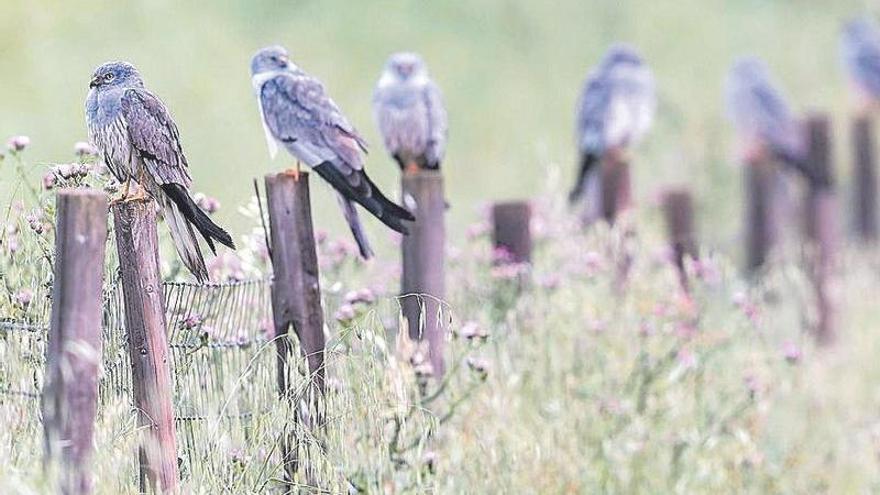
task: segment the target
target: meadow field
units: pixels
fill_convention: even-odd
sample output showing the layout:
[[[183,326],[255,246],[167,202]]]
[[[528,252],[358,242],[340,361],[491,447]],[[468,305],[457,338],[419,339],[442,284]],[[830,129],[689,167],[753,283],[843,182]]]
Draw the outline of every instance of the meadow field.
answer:
[[[314,180],[312,195],[327,333],[327,425],[319,434],[300,430],[308,455],[298,490],[309,493],[875,493],[880,491],[880,308],[880,252],[845,237],[851,185],[850,94],[838,60],[839,25],[849,16],[880,11],[876,2],[784,0],[648,2],[484,0],[473,2],[312,1],[124,2],[93,0],[71,3],[5,0],[0,7],[0,136],[27,135],[29,146],[0,160],[0,205],[5,216],[0,246],[0,385],[0,493],[48,493],[58,489],[43,464],[39,397],[51,285],[54,195],[40,180],[53,166],[76,161],[73,144],[86,138],[83,103],[93,67],[111,58],[133,61],[176,117],[197,189],[221,201],[214,218],[228,227],[240,249],[209,264],[215,281],[264,281],[271,274],[253,196],[252,179],[292,165],[284,155],[270,163],[246,67],[254,50],[271,42],[286,45],[297,63],[320,79],[372,145],[367,167],[377,182],[397,196],[399,171],[383,150],[369,107],[372,90],[387,54],[402,48],[421,52],[444,92],[450,116],[450,142],[444,169],[448,201],[447,294],[442,315],[448,328],[447,377],[425,377],[420,347],[398,334],[399,240],[368,219],[379,256],[366,264],[357,259],[329,188]],[[732,61],[747,53],[766,59],[798,112],[821,111],[830,115],[842,234],[831,290],[837,308],[839,337],[832,346],[816,347],[811,334],[817,315],[799,236],[800,218],[785,222],[787,240],[757,277],[743,271],[743,182],[722,100],[723,77]],[[276,399],[268,296],[256,288],[240,322],[227,325],[220,315],[169,308],[174,339],[181,484],[185,493],[282,493],[285,489],[277,433],[291,420],[289,405]],[[574,174],[574,103],[586,73],[610,43],[621,40],[637,45],[656,74],[660,101],[654,129],[632,157],[636,205],[623,230],[600,223],[583,229],[565,199]],[[105,351],[94,459],[95,493],[138,493],[136,451],[139,434],[128,381],[114,366],[126,364],[118,312],[105,314]],[[500,268],[492,247],[487,204],[512,197],[532,201],[535,251],[530,267]],[[700,257],[685,262],[691,290],[683,291],[671,257],[657,198],[669,186],[686,186],[694,194]],[[107,248],[105,301],[111,309],[119,299],[113,242]],[[164,250],[163,269],[174,292],[190,290],[171,249]],[[64,185],[101,187],[102,177],[93,172],[59,180]],[[199,305],[222,299],[203,286],[204,296]]]

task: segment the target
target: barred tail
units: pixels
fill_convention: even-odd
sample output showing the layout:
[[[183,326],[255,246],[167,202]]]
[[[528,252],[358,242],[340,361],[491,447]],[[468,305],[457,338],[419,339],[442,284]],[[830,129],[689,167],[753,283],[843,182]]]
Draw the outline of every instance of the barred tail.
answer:
[[[199,245],[198,240],[192,226],[175,203],[163,197],[161,201],[165,220],[169,228],[174,245],[183,263],[199,282],[205,283],[209,280],[208,272]]]

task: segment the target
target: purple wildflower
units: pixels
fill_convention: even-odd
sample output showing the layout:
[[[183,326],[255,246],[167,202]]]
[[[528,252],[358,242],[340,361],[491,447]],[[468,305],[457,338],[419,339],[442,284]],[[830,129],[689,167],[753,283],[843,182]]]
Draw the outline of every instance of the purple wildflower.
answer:
[[[21,135],[15,136],[9,138],[7,142],[7,148],[11,151],[16,153],[22,151],[27,148],[30,144],[30,139],[26,136]]]

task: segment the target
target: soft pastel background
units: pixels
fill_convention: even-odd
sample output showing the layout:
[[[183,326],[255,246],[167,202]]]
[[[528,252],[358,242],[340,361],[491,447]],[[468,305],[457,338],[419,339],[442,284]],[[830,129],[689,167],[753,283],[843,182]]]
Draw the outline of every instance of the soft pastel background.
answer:
[[[837,58],[837,34],[843,19],[876,6],[876,2],[786,0],[593,1],[482,0],[473,2],[423,1],[171,1],[130,2],[87,0],[74,2],[2,0],[0,12],[0,136],[27,134],[33,141],[31,157],[42,163],[71,160],[72,143],[85,137],[82,104],[93,67],[110,59],[129,59],[141,69],[149,87],[164,99],[180,126],[197,188],[222,200],[221,220],[239,231],[246,224],[233,208],[251,196],[251,178],[292,165],[285,155],[269,163],[249,80],[248,61],[255,49],[274,42],[286,45],[299,65],[323,80],[335,99],[372,145],[368,168],[379,183],[393,192],[397,187],[397,169],[385,155],[372,118],[371,92],[387,54],[405,48],[423,53],[445,93],[451,121],[450,145],[446,165],[452,234],[457,239],[483,200],[531,196],[551,180],[567,188],[574,175],[572,136],[573,106],[585,75],[609,43],[622,39],[640,46],[657,76],[662,101],[655,130],[638,152],[635,171],[640,205],[651,207],[658,190],[668,183],[690,183],[699,198],[702,236],[711,243],[729,247],[739,233],[740,181],[722,105],[722,80],[728,66],[738,55],[753,54],[766,59],[798,110],[817,108],[834,112],[840,132],[845,129],[848,96]],[[318,226],[345,235],[332,195],[323,185],[315,195]],[[380,244],[389,244],[377,221],[369,224]]]
[[[222,200],[219,218],[240,240],[238,258],[226,252],[210,260],[215,281],[266,277],[269,268],[262,244],[255,209],[237,210],[252,194],[251,178],[292,165],[290,158],[269,162],[246,67],[253,50],[270,43],[286,44],[299,64],[318,77],[374,146],[368,165],[377,182],[395,193],[398,171],[382,150],[370,113],[371,91],[387,53],[404,48],[423,52],[445,93],[452,122],[446,174],[450,204],[445,317],[451,313],[448,387],[428,401],[414,377],[420,364],[412,344],[389,337],[398,322],[398,255],[390,236],[372,219],[369,224],[381,254],[370,264],[355,263],[336,238],[349,238],[328,187],[314,184],[316,226],[334,234],[318,243],[323,301],[327,325],[328,426],[310,464],[330,493],[461,493],[880,493],[880,308],[880,258],[876,247],[843,242],[829,287],[837,309],[839,341],[825,349],[812,344],[817,302],[802,249],[780,252],[759,277],[744,279],[741,265],[742,180],[721,99],[725,70],[736,57],[747,53],[765,58],[796,110],[821,109],[832,116],[841,200],[849,192],[851,99],[837,59],[837,36],[843,19],[866,12],[880,13],[880,2],[791,0],[541,1],[537,0],[421,1],[47,1],[0,0],[0,136],[30,135],[31,148],[0,163],[0,204],[10,221],[0,232],[0,403],[0,493],[57,493],[43,467],[39,399],[51,287],[53,191],[44,191],[22,208],[9,207],[10,184],[26,193],[13,171],[26,166],[34,186],[51,164],[73,160],[73,143],[85,138],[82,108],[91,69],[106,60],[124,58],[136,63],[178,120],[198,189]],[[290,425],[291,412],[275,396],[267,283],[189,288],[186,301],[170,297],[172,322],[191,321],[196,346],[174,356],[177,415],[193,403],[208,420],[180,430],[184,493],[280,493],[278,432]],[[633,156],[639,211],[634,238],[625,229],[581,228],[563,203],[574,173],[573,106],[585,75],[609,44],[620,39],[639,45],[657,75],[661,99],[656,128]],[[125,373],[116,278],[117,262],[110,244],[107,259],[105,365],[95,456],[98,494],[136,493],[134,451],[139,436],[127,386],[112,379]],[[522,284],[518,265],[495,266],[480,204],[513,196],[534,198],[532,283]],[[701,258],[687,263],[691,292],[682,292],[655,204],[662,188],[683,182],[696,194]],[[800,220],[793,214],[784,219],[794,241]],[[177,258],[169,251],[162,257],[168,267]]]

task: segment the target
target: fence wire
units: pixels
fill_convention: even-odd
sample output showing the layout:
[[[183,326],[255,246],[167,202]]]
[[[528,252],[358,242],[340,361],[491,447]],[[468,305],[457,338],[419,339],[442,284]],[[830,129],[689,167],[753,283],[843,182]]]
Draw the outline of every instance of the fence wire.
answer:
[[[182,471],[199,469],[200,460],[207,458],[210,443],[202,439],[221,423],[242,430],[277,397],[274,346],[272,342],[271,279],[250,280],[202,285],[189,283],[165,282],[164,289],[173,386],[173,399]],[[39,418],[39,399],[43,384],[48,325],[25,321],[0,320],[0,406],[33,413],[30,418]],[[117,277],[105,290],[103,309],[103,363],[99,386],[99,407],[122,400],[132,404],[133,390],[129,351],[126,339],[123,293]],[[43,322],[49,322],[49,304],[43,311]]]

